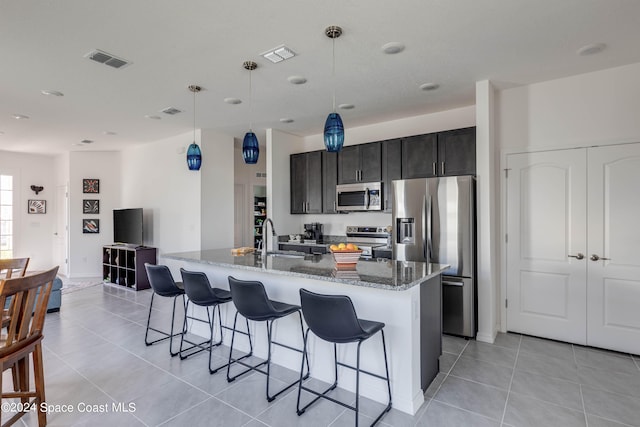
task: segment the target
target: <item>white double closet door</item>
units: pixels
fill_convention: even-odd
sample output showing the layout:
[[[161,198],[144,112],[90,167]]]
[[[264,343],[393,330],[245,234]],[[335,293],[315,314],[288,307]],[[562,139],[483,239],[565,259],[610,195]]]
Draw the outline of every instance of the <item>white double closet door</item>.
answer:
[[[506,247],[507,329],[511,331],[636,354],[640,354],[640,144],[621,145],[507,155],[507,240]]]

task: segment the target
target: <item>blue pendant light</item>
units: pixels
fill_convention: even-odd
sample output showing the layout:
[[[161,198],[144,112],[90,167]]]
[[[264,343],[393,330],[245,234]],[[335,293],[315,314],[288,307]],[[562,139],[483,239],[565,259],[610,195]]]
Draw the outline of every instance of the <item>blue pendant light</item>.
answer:
[[[196,171],[200,169],[202,160],[201,155],[201,151],[198,145],[194,142],[188,147],[187,154],[187,163],[189,170],[194,170]]]
[[[344,141],[344,128],[341,116],[337,113],[333,112],[328,115],[325,123],[324,132],[324,143],[328,152],[339,152],[342,148]]]
[[[187,87],[193,94],[193,135],[194,133],[193,143],[188,147],[187,154],[187,163],[189,170],[199,171],[201,166],[202,160],[201,151],[200,147],[196,144],[195,139],[195,131],[196,133],[195,120],[196,113],[195,106],[195,94],[201,91],[202,87],[195,85],[191,85]]]
[[[259,142],[254,132],[250,131],[245,134],[243,142],[242,149],[243,158],[246,164],[256,164],[259,156]]]
[[[333,112],[329,114],[325,122],[324,133],[324,143],[328,152],[337,152],[341,151],[344,141],[344,126],[340,115],[336,112],[335,99],[335,39],[339,37],[342,33],[341,27],[337,26],[330,26],[325,29],[325,34],[333,40],[333,54],[332,69],[333,91]]]
[[[256,164],[259,157],[259,143],[255,134],[252,130],[251,116],[252,110],[252,94],[251,75],[251,71],[257,69],[257,64],[252,61],[245,61],[242,66],[249,71],[249,97],[250,101],[249,110],[250,122],[249,131],[245,134],[243,142],[242,151],[243,159],[246,164]]]

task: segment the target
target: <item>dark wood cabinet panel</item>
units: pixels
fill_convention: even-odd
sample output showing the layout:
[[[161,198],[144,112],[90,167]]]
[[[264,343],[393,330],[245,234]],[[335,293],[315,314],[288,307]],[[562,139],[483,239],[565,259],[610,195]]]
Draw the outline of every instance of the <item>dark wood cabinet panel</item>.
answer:
[[[322,213],[322,152],[320,151],[294,154],[290,155],[290,211],[292,214],[313,213]]]
[[[322,151],[322,213],[337,213],[336,204],[336,190],[338,170],[338,157],[336,152],[332,152]]]
[[[393,140],[382,141],[382,171],[384,212],[392,212],[392,181],[395,180],[402,179],[402,139],[393,139]]]
[[[338,184],[348,184],[357,182],[359,177],[360,161],[360,150],[358,145],[345,147],[338,153]]]
[[[326,246],[318,245],[317,246],[313,245],[294,244],[284,243],[279,243],[279,249],[285,251],[293,251],[300,252],[308,254],[326,254],[327,250]]]
[[[293,214],[297,214],[304,213],[306,208],[306,178],[307,174],[306,167],[306,153],[299,153],[290,156],[290,212]]]
[[[381,181],[382,169],[382,156],[381,143],[376,142],[345,147],[338,153],[338,184],[346,184],[358,182],[374,182]]]
[[[402,139],[402,179],[421,178],[436,177],[437,147],[437,133],[413,136]]]
[[[382,152],[381,148],[382,144],[378,142],[363,144],[359,145],[360,149],[360,182],[378,182],[382,180]]]
[[[307,169],[306,173],[307,193],[307,208],[306,213],[322,213],[322,151],[315,151],[313,152],[307,153]]]
[[[443,132],[438,133],[438,172],[439,176],[475,175],[476,171],[476,150],[475,127],[467,128]]]

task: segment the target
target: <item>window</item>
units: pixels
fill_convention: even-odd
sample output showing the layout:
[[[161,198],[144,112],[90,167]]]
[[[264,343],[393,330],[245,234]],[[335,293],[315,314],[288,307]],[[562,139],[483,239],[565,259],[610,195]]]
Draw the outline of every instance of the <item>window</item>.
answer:
[[[0,175],[0,258],[13,258],[13,177],[10,175]]]

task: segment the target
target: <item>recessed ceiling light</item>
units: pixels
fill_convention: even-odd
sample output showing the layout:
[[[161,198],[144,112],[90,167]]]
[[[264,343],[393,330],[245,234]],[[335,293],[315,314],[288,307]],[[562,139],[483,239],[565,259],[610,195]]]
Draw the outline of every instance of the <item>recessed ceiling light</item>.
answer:
[[[307,80],[305,77],[297,75],[295,75],[287,78],[287,79],[290,83],[298,85],[303,84],[304,84],[308,81]]]
[[[231,97],[223,99],[225,100],[223,101],[228,104],[235,105],[242,103],[242,100],[238,98],[234,98]]]
[[[294,122],[294,120],[290,118],[282,118],[281,117],[280,122],[285,123],[290,123]]]
[[[596,54],[601,52],[606,48],[606,44],[602,43],[596,43],[592,44],[586,45],[577,50],[577,54],[583,56]]]
[[[404,44],[397,42],[391,42],[383,45],[381,49],[384,53],[389,54],[396,54],[402,52],[405,48]]]
[[[41,90],[41,94],[51,96],[61,97],[65,95],[61,92],[53,90]]]
[[[18,120],[25,119],[29,119],[29,116],[18,114],[13,114],[12,116],[13,118]]]
[[[144,117],[148,119],[155,120],[161,120],[161,117],[156,115],[145,115]]]
[[[433,83],[426,83],[421,85],[420,84],[420,89],[424,91],[430,91],[435,90],[439,88],[439,84]]]
[[[117,133],[113,131],[103,131],[103,135],[108,135],[110,136],[117,135]]]
[[[354,109],[355,107],[356,106],[352,104],[348,104],[344,103],[346,104],[341,104],[337,107],[340,109],[347,110]]]
[[[91,144],[95,141],[91,140],[85,139],[81,141],[79,141],[83,144]]]
[[[4,131],[0,131],[0,135],[4,135],[6,133]]]
[[[159,111],[161,112],[168,115],[175,115],[181,113],[183,111],[175,107],[167,107]]]

